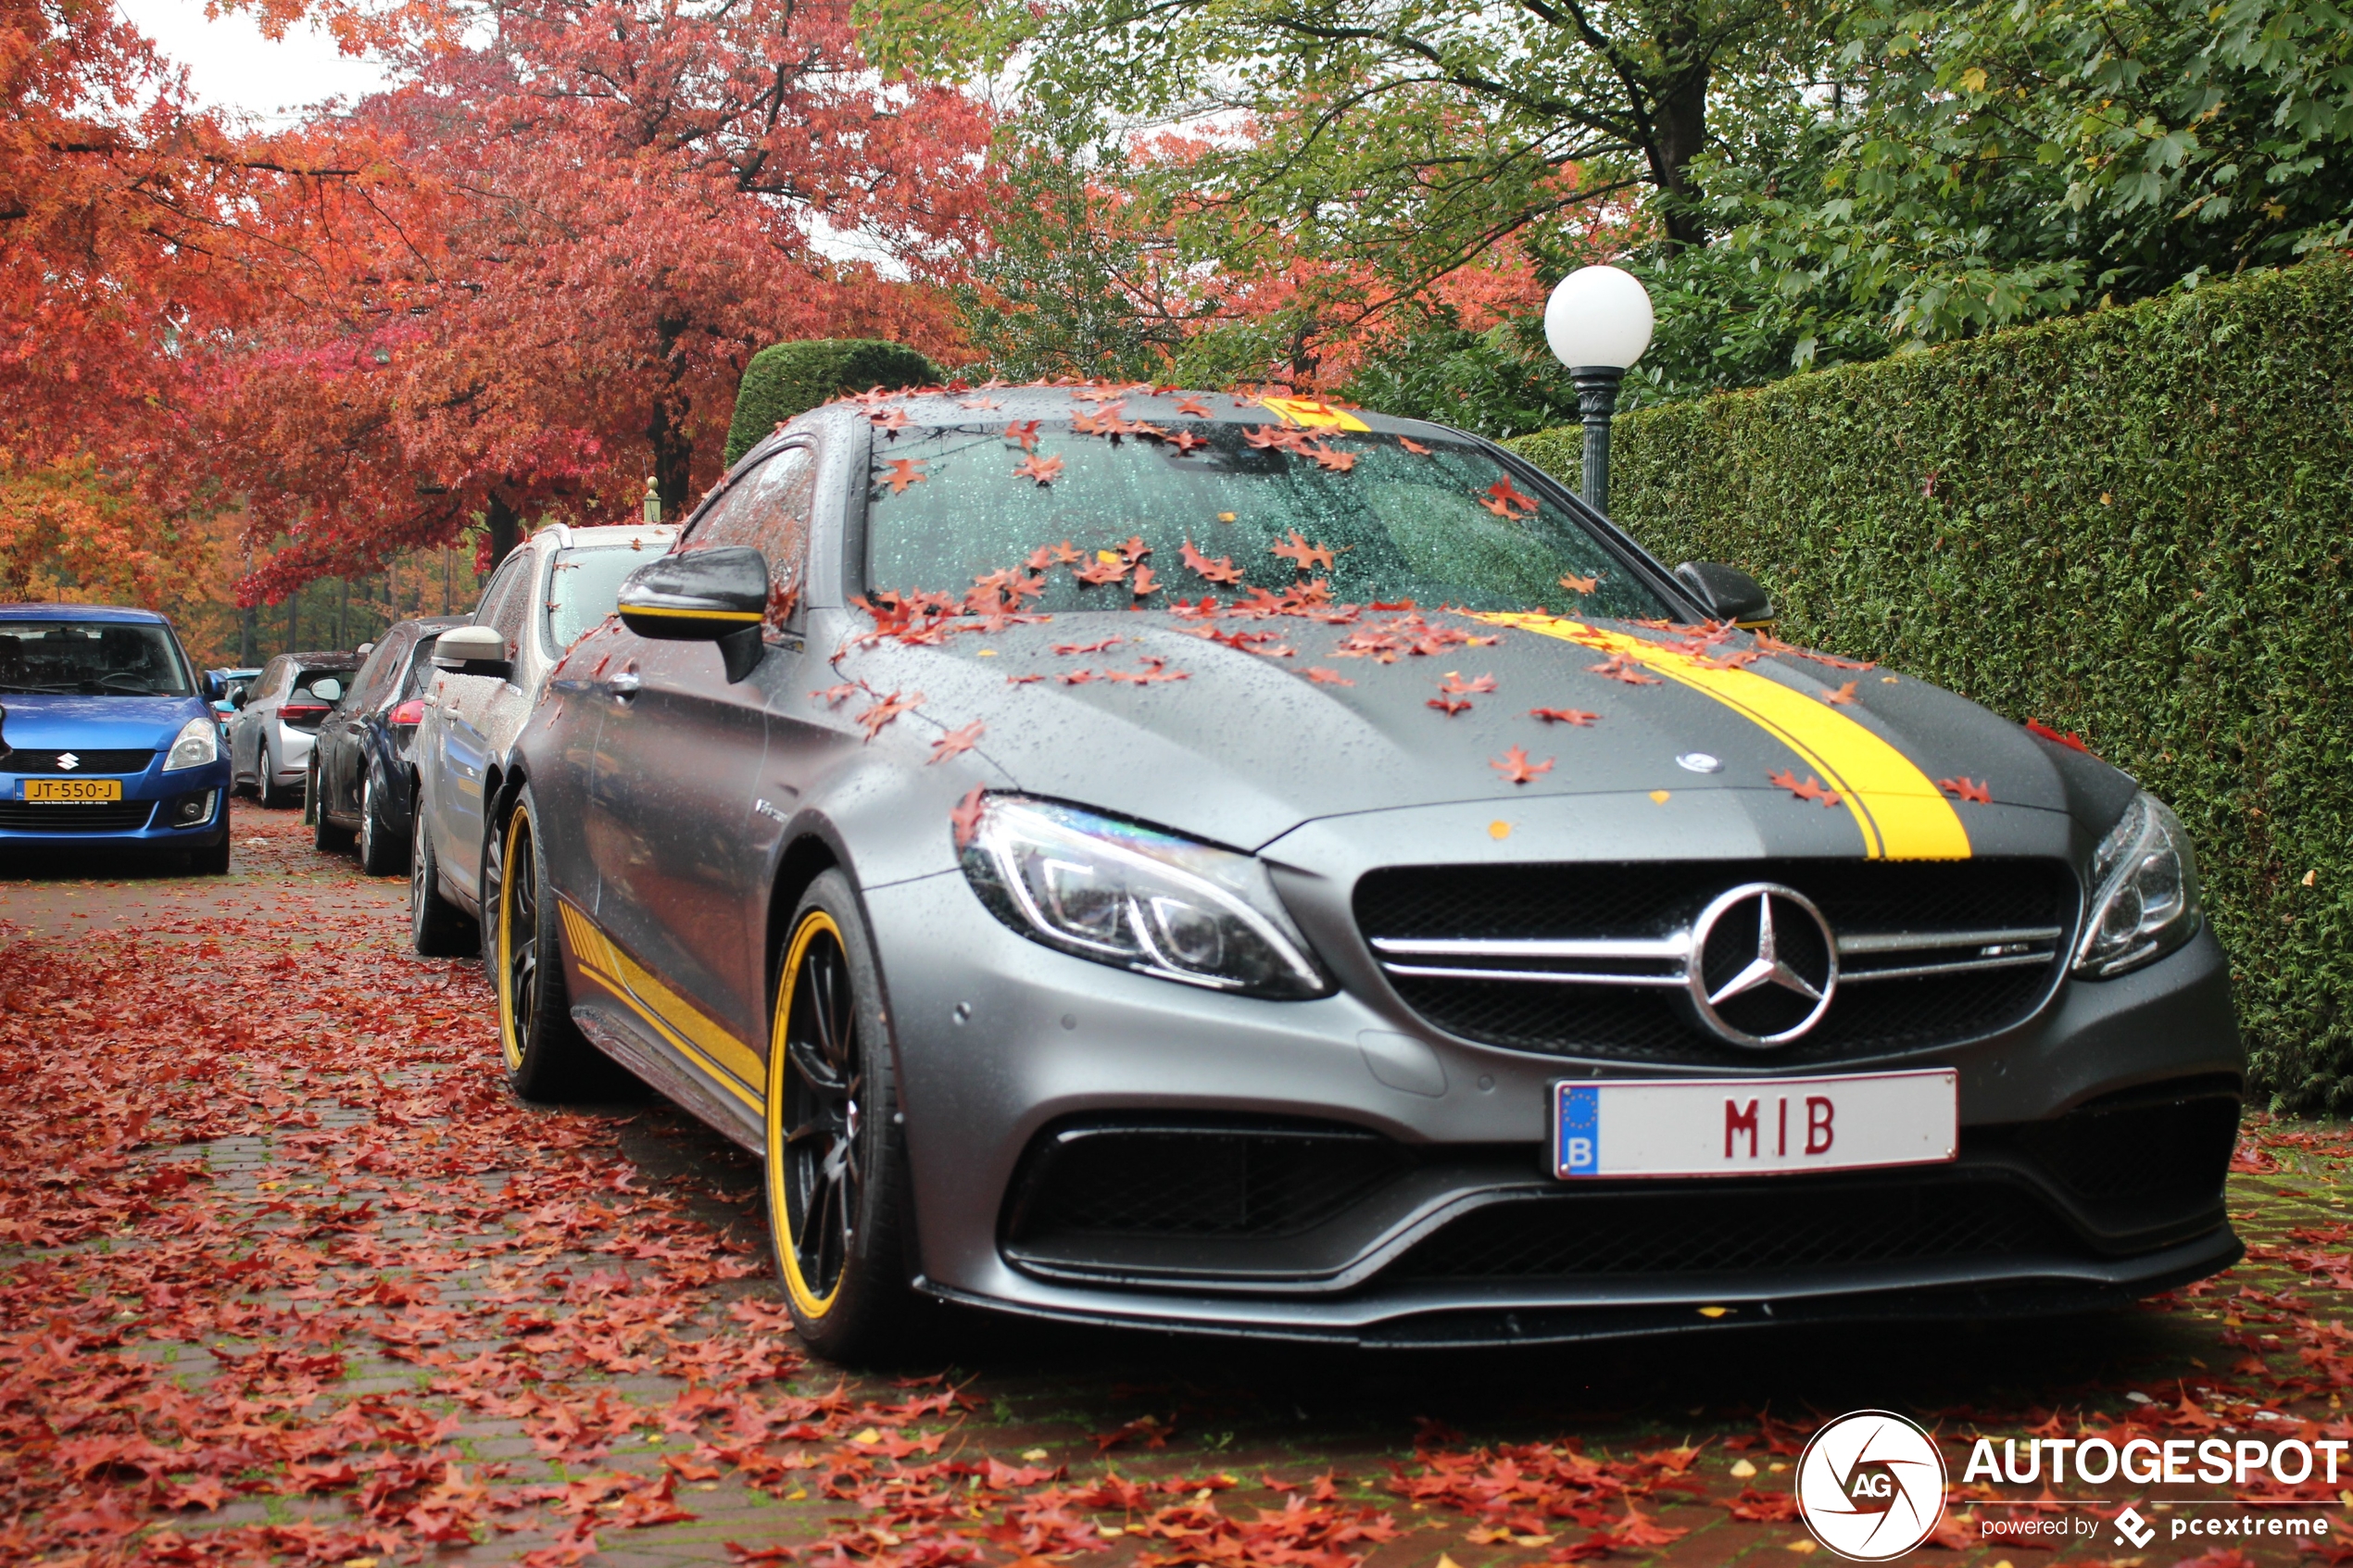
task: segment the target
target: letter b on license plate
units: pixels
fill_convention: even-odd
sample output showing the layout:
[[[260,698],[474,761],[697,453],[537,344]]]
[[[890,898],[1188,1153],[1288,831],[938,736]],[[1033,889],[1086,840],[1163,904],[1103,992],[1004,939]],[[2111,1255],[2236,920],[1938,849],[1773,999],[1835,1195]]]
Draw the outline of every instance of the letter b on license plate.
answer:
[[[1951,1069],[1905,1073],[1801,1078],[1558,1083],[1552,1086],[1550,1149],[1554,1173],[1561,1178],[1750,1174],[1944,1162],[1956,1158],[1957,1139],[1957,1075]]]

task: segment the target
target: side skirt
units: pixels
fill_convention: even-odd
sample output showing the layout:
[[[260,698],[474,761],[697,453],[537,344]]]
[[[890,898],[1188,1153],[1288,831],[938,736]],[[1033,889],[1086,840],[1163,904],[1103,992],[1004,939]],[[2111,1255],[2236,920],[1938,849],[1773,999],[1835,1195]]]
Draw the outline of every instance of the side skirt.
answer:
[[[700,1121],[754,1154],[763,1153],[765,1131],[748,1123],[741,1107],[729,1096],[712,1086],[669,1050],[646,1039],[625,1010],[592,1000],[574,1005],[570,1010],[573,1022],[598,1049]]]

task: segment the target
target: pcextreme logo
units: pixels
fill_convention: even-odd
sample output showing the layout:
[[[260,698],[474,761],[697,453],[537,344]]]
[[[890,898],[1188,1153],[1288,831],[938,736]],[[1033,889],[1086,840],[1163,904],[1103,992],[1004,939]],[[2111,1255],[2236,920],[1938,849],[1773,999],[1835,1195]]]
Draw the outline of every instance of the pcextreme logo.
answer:
[[[1882,1411],[1859,1411],[1838,1417],[1818,1430],[1804,1449],[1797,1467],[1795,1499],[1800,1518],[1820,1546],[1851,1562],[1878,1562],[1899,1557],[1922,1543],[1934,1532],[1944,1512],[1946,1474],[1942,1456],[1929,1434],[1904,1416]]]

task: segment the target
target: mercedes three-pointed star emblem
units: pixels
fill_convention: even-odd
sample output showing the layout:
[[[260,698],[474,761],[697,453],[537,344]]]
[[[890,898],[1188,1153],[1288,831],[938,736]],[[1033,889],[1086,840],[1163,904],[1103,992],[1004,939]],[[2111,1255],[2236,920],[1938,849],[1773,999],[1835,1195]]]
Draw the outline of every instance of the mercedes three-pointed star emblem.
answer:
[[[1831,1005],[1838,976],[1835,938],[1826,920],[1809,898],[1781,884],[1756,883],[1731,888],[1710,902],[1692,924],[1685,967],[1686,985],[1692,1006],[1704,1025],[1730,1044],[1752,1047],[1775,1047],[1797,1039],[1816,1025]],[[1724,1006],[1761,992],[1779,992],[1789,1005],[1767,1011],[1769,1026],[1755,1027],[1764,1019],[1726,1017]],[[1735,972],[1711,984],[1707,977],[1710,958],[1734,958],[1750,954]]]

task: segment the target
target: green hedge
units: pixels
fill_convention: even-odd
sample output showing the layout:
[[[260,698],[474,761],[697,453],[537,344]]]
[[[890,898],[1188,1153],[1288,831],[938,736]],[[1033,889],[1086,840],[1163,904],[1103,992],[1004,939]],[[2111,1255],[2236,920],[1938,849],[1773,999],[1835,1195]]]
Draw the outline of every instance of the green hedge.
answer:
[[[808,340],[774,345],[757,353],[748,364],[739,388],[725,446],[725,463],[731,466],[781,422],[840,395],[880,385],[892,388],[937,384],[946,379],[939,368],[918,351],[884,340]]]
[[[1665,560],[1716,558],[1750,570],[1776,595],[1787,636],[1917,672],[2008,715],[2071,730],[2178,809],[2196,840],[2211,917],[2230,957],[2256,1081],[2279,1108],[2353,1111],[2353,266],[2334,259],[2139,305],[1626,417],[1614,432],[1612,512]],[[1513,444],[1541,466],[1575,483],[1579,432],[1541,432]]]

